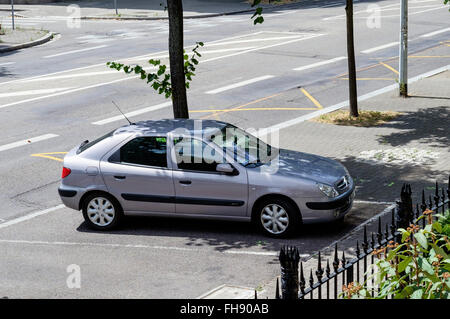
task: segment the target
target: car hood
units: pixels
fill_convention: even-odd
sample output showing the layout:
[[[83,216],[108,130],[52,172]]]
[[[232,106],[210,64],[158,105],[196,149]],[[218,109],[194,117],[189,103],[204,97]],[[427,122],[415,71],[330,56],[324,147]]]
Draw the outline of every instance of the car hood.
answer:
[[[270,165],[274,166],[278,163],[278,167],[275,166],[276,170],[275,174],[279,175],[297,177],[303,178],[326,184],[333,185],[347,173],[343,165],[336,161],[331,159],[316,155],[300,152],[282,149],[280,149],[277,157],[273,159]]]

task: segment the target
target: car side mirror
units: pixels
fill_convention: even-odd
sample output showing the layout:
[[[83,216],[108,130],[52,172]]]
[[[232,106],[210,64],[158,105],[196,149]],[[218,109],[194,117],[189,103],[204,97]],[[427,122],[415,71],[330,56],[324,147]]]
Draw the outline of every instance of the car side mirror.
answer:
[[[237,175],[238,173],[238,171],[231,165],[227,163],[221,163],[223,164],[218,164],[215,171],[224,173],[228,175]]]

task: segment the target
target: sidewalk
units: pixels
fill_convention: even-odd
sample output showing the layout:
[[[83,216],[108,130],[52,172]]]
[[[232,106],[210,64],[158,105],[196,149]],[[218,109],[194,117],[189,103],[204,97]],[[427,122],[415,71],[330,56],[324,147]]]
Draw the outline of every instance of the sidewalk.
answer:
[[[159,0],[151,0],[147,1],[143,0],[117,0],[118,15],[116,15],[113,0],[93,1],[82,0],[84,1],[66,2],[57,2],[38,5],[16,5],[17,14],[26,17],[72,16],[73,11],[69,11],[68,5],[78,5],[81,9],[81,19],[166,19],[168,16],[167,10],[161,5]],[[184,18],[198,18],[254,11],[249,2],[242,0],[192,0],[183,2]],[[5,12],[10,9],[9,5],[4,4],[0,6],[0,11]],[[265,4],[264,8],[276,7],[280,7],[280,4]],[[296,1],[290,0],[286,4],[294,3]]]
[[[37,45],[44,43],[50,40],[53,36],[51,32],[45,30],[31,29],[16,28],[15,30],[2,28],[0,30],[0,53],[2,53],[20,49]]]
[[[414,203],[418,202],[421,190],[425,189],[426,196],[434,193],[436,180],[440,182],[439,187],[447,185],[450,168],[450,70],[424,79],[410,85],[408,99],[399,98],[396,90],[359,103],[362,110],[386,111],[395,111],[403,113],[397,119],[380,126],[365,128],[325,124],[308,121],[281,131],[281,147],[303,149],[309,152],[331,157],[340,161],[348,168],[357,185],[357,200],[391,202],[399,198],[401,187],[404,182],[411,183]],[[340,259],[344,250],[347,260],[355,256],[356,239],[360,244],[363,237],[363,227],[358,227],[337,241]],[[390,221],[392,205],[387,209],[372,213],[376,217],[367,223],[368,235],[377,231],[379,214],[382,220],[382,227]],[[275,298],[276,277],[271,281],[263,285],[263,292],[257,294],[259,298]],[[315,271],[317,264],[317,255],[302,260],[307,282],[311,270]],[[326,265],[327,257],[331,262],[334,255],[334,243],[321,251],[322,265]],[[386,153],[391,151],[392,161],[377,155],[373,150],[379,150]],[[405,156],[403,150],[416,150],[415,157]],[[358,218],[350,214],[347,218]]]

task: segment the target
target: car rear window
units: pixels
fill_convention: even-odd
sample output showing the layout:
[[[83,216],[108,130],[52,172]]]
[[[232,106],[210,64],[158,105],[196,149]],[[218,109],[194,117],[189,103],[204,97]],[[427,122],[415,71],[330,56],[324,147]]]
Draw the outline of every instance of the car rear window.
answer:
[[[116,130],[114,130],[92,141],[85,144],[80,145],[80,146],[77,151],[77,154],[79,154],[89,148],[103,140],[111,136],[112,136],[115,131]]]

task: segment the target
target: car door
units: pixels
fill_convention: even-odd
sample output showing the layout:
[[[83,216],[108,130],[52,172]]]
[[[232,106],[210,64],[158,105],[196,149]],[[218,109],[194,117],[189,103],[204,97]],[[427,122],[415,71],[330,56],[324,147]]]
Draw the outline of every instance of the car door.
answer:
[[[132,139],[109,154],[102,159],[100,166],[105,183],[110,193],[119,199],[125,212],[134,213],[152,212],[157,213],[163,212],[166,213],[175,212],[174,198],[175,194],[172,178],[172,171],[168,164],[167,149],[167,136],[140,136]]]
[[[215,171],[217,164],[221,162],[218,158],[223,159],[223,155],[220,149],[199,139],[188,137],[180,137],[174,136],[170,138],[172,167],[173,167],[173,178],[176,200],[176,212],[182,214],[203,215],[214,215],[242,217],[246,216],[248,194],[247,177],[247,173],[245,169],[237,164],[233,165],[236,169],[234,174],[227,174]],[[185,153],[191,148],[190,154]],[[190,162],[185,159],[190,157]],[[194,150],[201,150],[197,152]]]

